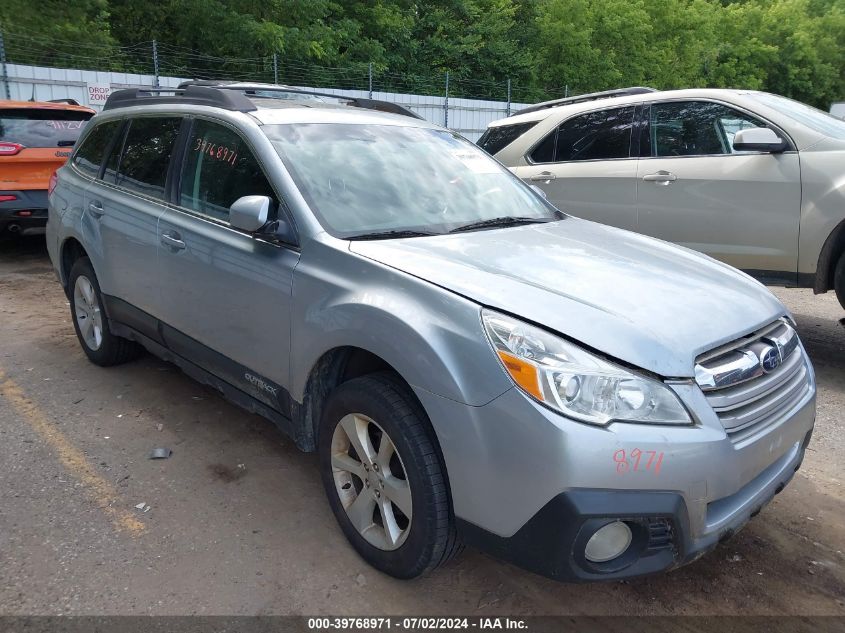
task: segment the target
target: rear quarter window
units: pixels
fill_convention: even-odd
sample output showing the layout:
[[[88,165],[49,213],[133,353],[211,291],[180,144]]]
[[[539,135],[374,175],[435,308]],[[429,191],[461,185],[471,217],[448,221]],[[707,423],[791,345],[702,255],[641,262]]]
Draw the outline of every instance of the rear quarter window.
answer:
[[[70,147],[77,141],[86,123],[94,114],[82,111],[41,108],[0,108],[0,141],[20,144],[26,148],[43,148]]]
[[[523,134],[536,125],[536,122],[523,123],[490,127],[486,130],[476,144],[490,154],[494,155],[509,145]]]

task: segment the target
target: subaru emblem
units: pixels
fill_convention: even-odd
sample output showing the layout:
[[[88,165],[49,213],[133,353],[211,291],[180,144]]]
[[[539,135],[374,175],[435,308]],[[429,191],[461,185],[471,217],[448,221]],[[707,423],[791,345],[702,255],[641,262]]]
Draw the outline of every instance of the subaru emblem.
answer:
[[[761,367],[765,373],[769,373],[778,368],[782,363],[779,351],[776,347],[770,346],[760,353],[760,363]]]

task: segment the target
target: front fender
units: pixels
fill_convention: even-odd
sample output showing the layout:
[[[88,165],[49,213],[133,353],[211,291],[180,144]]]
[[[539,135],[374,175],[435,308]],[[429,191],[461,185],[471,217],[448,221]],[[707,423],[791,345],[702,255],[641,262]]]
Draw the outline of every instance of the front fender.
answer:
[[[802,193],[802,206],[799,239],[799,274],[816,275],[816,289],[823,291],[831,288],[828,277],[831,260],[835,262],[839,254],[838,250],[842,245],[838,238],[845,215],[845,171],[840,168],[845,160],[845,150],[837,151],[809,151],[801,153]]]
[[[483,406],[513,386],[497,360],[482,328],[479,305],[440,287],[366,258],[330,243],[315,241],[309,243],[295,272],[291,341],[291,397],[302,403],[309,374],[319,359],[328,351],[342,347],[357,347],[376,355],[389,364],[413,387],[472,406]]]

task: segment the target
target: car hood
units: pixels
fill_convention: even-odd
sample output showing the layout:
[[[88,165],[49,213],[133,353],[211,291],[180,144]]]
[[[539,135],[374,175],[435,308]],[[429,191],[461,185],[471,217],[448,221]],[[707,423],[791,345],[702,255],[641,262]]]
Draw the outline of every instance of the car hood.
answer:
[[[435,284],[487,306],[516,315],[564,335],[615,358],[665,377],[694,377],[694,359],[703,352],[747,334],[787,313],[786,309],[766,288],[740,271],[695,252],[662,241],[588,221],[569,217],[557,222],[419,238],[350,242],[350,251]]]

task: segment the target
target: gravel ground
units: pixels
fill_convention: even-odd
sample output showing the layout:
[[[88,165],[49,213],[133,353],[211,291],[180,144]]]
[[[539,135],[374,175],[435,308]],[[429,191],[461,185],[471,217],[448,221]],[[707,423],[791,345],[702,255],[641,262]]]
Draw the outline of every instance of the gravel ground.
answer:
[[[345,542],[324,499],[314,456],[301,453],[269,423],[234,407],[167,364],[150,357],[107,371],[87,362],[75,338],[66,300],[54,277],[40,239],[19,243],[0,243],[0,385],[5,385],[0,407],[0,614],[414,614],[515,615],[590,614],[845,614],[845,510],[842,469],[845,392],[845,314],[832,295],[814,296],[807,290],[775,289],[796,317],[803,340],[815,364],[819,388],[818,422],[805,462],[790,486],[736,537],[692,565],[658,577],[594,585],[565,585],[538,577],[470,550],[441,570],[417,581],[401,582],[379,574],[362,562]],[[145,459],[157,445],[174,449],[173,457],[162,462]]]

